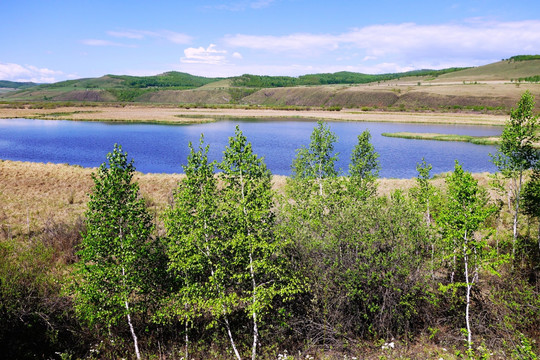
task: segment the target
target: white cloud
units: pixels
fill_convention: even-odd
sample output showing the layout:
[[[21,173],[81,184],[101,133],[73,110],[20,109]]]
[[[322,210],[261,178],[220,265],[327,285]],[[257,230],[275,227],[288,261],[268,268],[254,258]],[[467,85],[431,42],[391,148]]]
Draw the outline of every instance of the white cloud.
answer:
[[[213,6],[207,6],[207,8],[211,8],[220,10],[233,11],[244,11],[249,8],[257,10],[257,9],[261,9],[269,7],[275,0],[261,0],[249,1],[245,0],[243,1],[238,1],[226,4],[221,4]]]
[[[106,40],[96,39],[85,39],[80,42],[86,45],[93,46],[102,46],[121,47],[135,47],[134,45],[119,43]]]
[[[232,55],[233,58],[241,60],[242,58],[243,60],[243,56],[240,53],[236,52],[235,51]]]
[[[266,8],[267,7],[271,5],[274,1],[275,0],[258,0],[250,3],[250,7],[254,9]]]
[[[121,38],[136,39],[140,39],[144,38],[144,35],[139,32],[135,31],[108,31],[107,34],[111,36]]]
[[[217,65],[218,64],[222,64],[226,62],[225,54],[228,53],[224,50],[217,50],[215,44],[210,44],[205,50],[203,47],[193,48],[188,48],[183,51],[185,56],[181,58],[181,63],[211,64]]]
[[[56,82],[58,77],[60,76],[64,77],[65,74],[61,71],[58,71],[45,68],[41,68],[31,65],[23,65],[11,63],[0,63],[0,79],[5,80],[21,82],[28,82],[45,83]]]
[[[479,19],[475,19],[468,22],[433,25],[420,25],[413,23],[374,25],[351,30],[340,34],[323,34],[301,33],[279,36],[265,35],[261,36],[241,34],[225,36],[224,43],[229,47],[262,50],[273,53],[285,53],[310,56],[314,53],[319,53],[344,49],[362,50],[367,59],[375,57],[393,56],[395,60],[400,62],[410,59],[421,59],[426,56],[433,58],[476,58],[491,59],[523,53],[530,53],[540,50],[540,20],[534,20],[510,22],[492,22]]]
[[[225,44],[232,47],[241,47],[258,50],[266,50],[272,52],[295,52],[302,53],[308,50],[312,51],[324,49],[329,50],[337,49],[339,45],[338,37],[330,35],[319,35],[303,33],[281,36],[272,36],[268,35],[264,36],[238,34],[233,36],[226,36],[224,40]]]
[[[188,44],[192,41],[192,37],[186,34],[167,30],[156,31],[138,30],[129,30],[125,31],[108,31],[107,34],[114,37],[120,38],[124,38],[137,40],[141,40],[148,37],[151,38],[163,39],[170,42],[177,44]]]
[[[178,33],[170,31],[164,31],[157,33],[157,35],[156,36],[164,38],[167,40],[176,44],[190,44],[193,38],[190,36],[182,33]]]

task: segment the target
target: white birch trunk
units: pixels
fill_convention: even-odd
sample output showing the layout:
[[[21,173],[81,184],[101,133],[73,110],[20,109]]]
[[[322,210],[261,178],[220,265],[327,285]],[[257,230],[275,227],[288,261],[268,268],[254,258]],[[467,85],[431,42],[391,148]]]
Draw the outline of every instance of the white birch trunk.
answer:
[[[255,280],[255,276],[253,266],[253,262],[252,255],[250,252],[250,270],[252,282],[253,292],[252,303],[253,307],[252,311],[253,325],[253,335],[252,356],[252,360],[256,360],[256,354],[258,339],[258,334],[257,315],[255,307],[256,297],[256,291],[257,289]]]
[[[253,265],[253,247],[251,244],[250,249],[249,257],[250,263],[250,273],[252,284],[252,303],[253,307],[252,311],[253,327],[253,335],[252,356],[252,360],[256,360],[256,355],[258,339],[258,328],[257,315],[255,307],[257,293],[256,292],[257,287],[256,286],[255,275]],[[241,172],[240,179],[241,177],[241,187],[242,205],[242,209],[245,217],[247,218],[247,210],[245,206],[245,186],[243,177]],[[248,225],[246,231],[248,239],[250,238],[250,230]]]
[[[465,231],[465,236],[464,238],[465,242],[463,248],[464,256],[464,260],[466,287],[466,320],[467,338],[468,348],[470,352],[472,349],[472,337],[470,323],[470,296],[472,284],[469,280],[469,268],[468,270],[469,262],[469,258],[467,250],[467,234]]]
[[[130,330],[134,343],[135,350],[137,359],[140,360],[141,358],[138,346],[138,340],[131,321],[130,311],[129,304],[126,297],[125,301],[124,302],[127,313],[127,319]],[[122,267],[122,275],[125,279],[125,269],[126,268]]]
[[[524,171],[520,170],[519,178],[519,182],[516,184],[514,181],[515,197],[515,206],[514,210],[513,229],[513,239],[512,258],[515,259],[516,243],[518,235],[518,220],[520,201],[521,190],[522,186],[523,172]]]
[[[130,330],[134,343],[135,350],[137,359],[140,360],[141,358],[138,345],[138,340],[134,330],[134,328],[132,324],[130,315],[129,310],[129,305],[127,300],[125,301],[125,305],[127,312],[127,318]]]
[[[188,324],[188,320],[186,316],[185,327],[185,359],[188,360],[189,360],[189,343]],[[186,311],[187,313],[187,308]]]
[[[514,216],[513,223],[513,242],[512,257],[515,258],[515,251],[518,232],[518,218],[520,201],[520,197],[522,182],[522,172],[520,172],[519,181],[520,182],[516,185],[515,202]]]
[[[540,251],[540,219],[539,219],[538,234],[538,245]]]
[[[241,357],[236,347],[232,334],[228,320],[227,316],[224,316],[224,320],[226,325],[227,332],[236,357],[239,360],[241,360]]]

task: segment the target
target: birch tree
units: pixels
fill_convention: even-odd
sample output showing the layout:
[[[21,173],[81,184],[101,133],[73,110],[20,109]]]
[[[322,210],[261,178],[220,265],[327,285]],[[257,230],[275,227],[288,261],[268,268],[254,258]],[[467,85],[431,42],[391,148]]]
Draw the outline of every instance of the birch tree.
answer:
[[[415,178],[416,182],[416,186],[411,189],[411,194],[416,201],[421,211],[423,212],[425,221],[428,229],[431,229],[433,224],[433,203],[436,193],[435,187],[429,182],[431,178],[430,172],[432,168],[432,165],[427,163],[423,157],[422,162],[417,164],[416,169],[418,173],[417,177]],[[435,240],[429,232],[429,237],[431,249],[431,269],[432,277],[434,277]]]
[[[470,318],[471,306],[471,290],[478,282],[480,270],[485,262],[488,253],[486,239],[480,232],[488,217],[495,212],[495,207],[488,204],[488,199],[486,191],[478,186],[477,182],[470,173],[464,171],[456,160],[454,172],[446,179],[447,188],[447,198],[446,203],[438,214],[437,221],[442,236],[447,248],[463,271],[462,281],[451,283],[448,287],[465,287],[465,309],[466,339],[468,351],[472,353],[472,331]]]
[[[308,147],[304,146],[297,150],[296,155],[292,165],[292,178],[300,180],[314,181],[317,186],[319,195],[323,196],[323,183],[325,178],[333,178],[337,176],[338,172],[334,165],[338,159],[338,154],[334,152],[334,144],[337,140],[337,136],[330,130],[329,126],[319,120],[310,137],[310,143]]]
[[[275,297],[288,298],[300,289],[298,281],[287,272],[287,268],[282,251],[288,243],[287,239],[277,239],[273,232],[275,219],[273,211],[273,198],[271,188],[271,175],[263,161],[253,152],[251,144],[237,126],[235,132],[235,136],[230,138],[219,167],[222,171],[221,179],[223,183],[221,211],[223,215],[222,241],[230,247],[230,256],[227,260],[227,273],[233,283],[237,305],[243,307],[247,315],[251,318],[252,334],[251,359],[255,360],[260,340],[259,329],[264,317],[268,312]],[[236,355],[239,360],[240,356],[236,351]]]
[[[75,287],[75,306],[81,317],[93,325],[98,325],[110,332],[123,322],[128,325],[137,359],[141,359],[133,316],[144,312],[152,292],[153,279],[151,275],[155,268],[154,245],[151,241],[151,235],[154,229],[152,218],[146,208],[144,200],[138,194],[138,184],[132,181],[135,169],[133,161],[128,162],[127,155],[119,145],[115,145],[114,151],[106,156],[108,164],[103,163],[96,174],[92,175],[94,185],[85,215],[86,231],[83,235],[79,253],[80,259],[77,272],[78,281]]]
[[[167,212],[165,220],[168,236],[169,270],[176,275],[179,289],[167,302],[178,317],[187,322],[202,314],[210,315],[213,324],[221,322],[224,326],[235,357],[241,360],[242,350],[235,337],[236,330],[230,322],[231,317],[249,319],[252,335],[251,358],[255,360],[260,343],[260,328],[265,316],[272,310],[271,305],[276,297],[286,299],[299,290],[298,281],[290,275],[282,253],[288,243],[288,239],[277,239],[274,233],[273,195],[271,189],[271,176],[262,159],[253,152],[251,145],[238,127],[224,152],[223,160],[218,166],[222,171],[219,177],[214,176],[214,164],[207,161],[208,146],[203,146],[202,137],[198,151],[191,150],[185,170],[186,175],[175,194],[175,206]]]
[[[518,235],[518,218],[520,210],[520,203],[524,178],[524,172],[535,166],[539,159],[539,151],[533,146],[539,141],[537,120],[539,115],[534,116],[534,96],[527,90],[521,97],[516,107],[511,110],[510,118],[507,122],[501,136],[501,141],[498,149],[498,153],[492,156],[492,160],[500,172],[503,178],[509,180],[508,197],[509,195],[509,205],[513,218],[513,241],[512,256],[515,257],[516,242]]]
[[[357,195],[354,197],[364,200],[376,194],[377,185],[376,182],[380,169],[380,165],[378,160],[379,156],[374,147],[370,142],[371,136],[370,131],[366,130],[359,135],[358,136],[358,142],[353,149],[349,166],[349,177],[350,193]]]
[[[218,233],[219,227],[217,209],[218,200],[217,181],[214,173],[216,163],[208,161],[209,145],[204,146],[204,139],[202,134],[197,152],[189,142],[190,153],[187,160],[187,164],[183,166],[185,177],[180,183],[174,195],[174,206],[166,211],[164,221],[167,232],[166,238],[169,261],[169,271],[176,279],[177,288],[166,301],[165,305],[160,314],[160,318],[176,317],[186,324],[185,343],[185,358],[189,359],[188,345],[189,341],[187,329],[188,323],[193,321],[197,316],[210,312],[205,306],[205,299],[224,299],[224,291],[223,284],[216,275],[223,253],[223,249]],[[218,310],[218,318],[223,317],[228,324],[226,304],[222,303]]]

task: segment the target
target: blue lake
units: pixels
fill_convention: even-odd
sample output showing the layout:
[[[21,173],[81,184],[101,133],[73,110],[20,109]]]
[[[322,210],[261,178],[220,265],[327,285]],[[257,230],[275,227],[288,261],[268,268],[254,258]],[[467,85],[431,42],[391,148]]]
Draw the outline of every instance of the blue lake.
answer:
[[[137,170],[146,173],[181,173],[189,152],[188,143],[198,144],[200,134],[204,133],[206,143],[210,144],[210,158],[219,161],[237,123],[257,154],[264,157],[267,165],[273,174],[288,175],[296,149],[309,144],[311,132],[316,125],[316,121],[298,120],[222,120],[212,123],[184,125],[141,124],[123,123],[85,122],[54,120],[0,119],[0,159],[27,161],[77,164],[86,167],[96,167],[106,160],[106,154],[112,150],[115,143],[121,144],[124,150],[134,159]],[[357,142],[357,136],[366,129],[370,131],[375,149],[380,155],[381,170],[380,177],[393,178],[411,178],[416,176],[416,164],[424,157],[433,167],[432,174],[453,170],[456,158],[466,170],[473,172],[492,172],[496,170],[490,160],[489,153],[496,153],[496,147],[459,142],[448,142],[391,138],[380,136],[385,132],[426,132],[480,136],[499,135],[503,127],[477,126],[355,122],[328,122],[331,130],[339,137],[334,149],[339,153],[339,167],[346,171],[352,149]]]

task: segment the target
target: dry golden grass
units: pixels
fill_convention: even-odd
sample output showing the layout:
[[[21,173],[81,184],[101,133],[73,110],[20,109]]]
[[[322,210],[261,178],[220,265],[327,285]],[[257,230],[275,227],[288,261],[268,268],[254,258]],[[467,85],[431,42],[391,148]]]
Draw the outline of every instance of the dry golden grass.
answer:
[[[13,230],[25,232],[39,226],[49,219],[71,223],[85,212],[89,193],[93,185],[91,173],[98,170],[60,164],[50,164],[8,161],[0,161],[0,224],[4,226],[10,226]],[[146,174],[136,173],[135,180],[139,182],[141,196],[145,198],[152,211],[159,213],[166,207],[170,200],[173,191],[183,175]]]
[[[0,161],[0,226],[9,227],[14,234],[26,234],[28,230],[39,229],[49,219],[59,222],[73,223],[78,217],[83,215],[93,183],[90,175],[98,169],[85,168],[61,164],[49,164],[12,161]],[[140,184],[140,195],[146,200],[151,212],[158,215],[171,203],[173,192],[182,178],[183,174],[146,174],[136,173],[134,179]],[[406,191],[417,184],[415,179],[378,179],[378,194],[387,195],[397,188]],[[284,188],[287,176],[274,175],[272,182],[274,189],[278,191]],[[488,173],[474,174],[481,186],[488,187]],[[444,186],[444,174],[437,177],[432,183],[439,188]],[[491,196],[497,196],[492,191]]]
[[[243,109],[183,109],[168,107],[134,106],[123,107],[103,106],[94,108],[90,111],[84,107],[66,107],[51,109],[13,109],[0,107],[0,118],[28,118],[94,121],[152,122],[175,123],[186,123],[199,122],[213,118],[228,117],[261,119],[268,118],[293,118],[316,119],[331,121],[403,122],[412,123],[433,123],[483,125],[502,125],[509,118],[505,115],[472,114],[462,113],[433,113],[423,112],[415,113],[349,110],[337,111],[307,110],[302,111]]]

